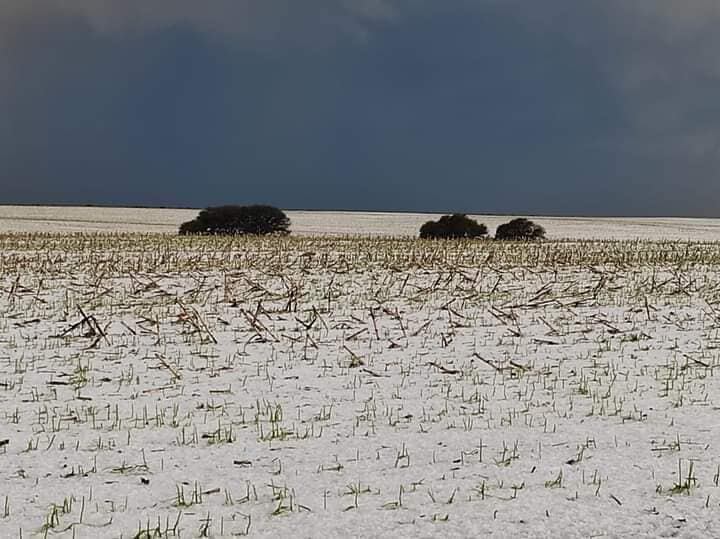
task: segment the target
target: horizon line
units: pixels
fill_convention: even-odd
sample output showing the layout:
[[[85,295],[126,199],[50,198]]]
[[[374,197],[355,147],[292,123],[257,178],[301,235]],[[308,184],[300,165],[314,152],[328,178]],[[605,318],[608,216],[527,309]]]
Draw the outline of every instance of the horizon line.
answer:
[[[280,208],[284,211],[293,212],[342,213],[362,213],[444,215],[456,213],[494,217],[525,216],[539,218],[578,218],[611,219],[615,218],[638,219],[720,219],[720,215],[716,216],[698,215],[661,215],[657,214],[639,215],[611,214],[571,214],[563,212],[553,213],[517,212],[496,212],[417,210],[392,209],[388,210],[376,209],[358,209],[336,208],[327,209],[307,208]],[[151,205],[129,204],[99,203],[29,203],[25,202],[11,203],[0,202],[0,207],[35,207],[64,208],[104,208],[127,209],[202,210],[204,207],[198,207],[175,205]],[[206,207],[219,206],[214,204]]]

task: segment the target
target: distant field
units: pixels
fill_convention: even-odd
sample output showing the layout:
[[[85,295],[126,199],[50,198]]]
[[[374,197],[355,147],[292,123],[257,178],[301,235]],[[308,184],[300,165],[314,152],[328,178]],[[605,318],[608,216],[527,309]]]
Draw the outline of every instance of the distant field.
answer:
[[[179,224],[196,216],[198,210],[141,209],[77,207],[0,206],[0,232],[137,232],[176,233]],[[572,218],[538,217],[532,219],[545,226],[549,238],[564,239],[625,239],[720,241],[720,219],[651,218]],[[438,216],[429,214],[353,212],[337,212],[289,211],[293,233],[300,235],[355,235],[416,236],[422,223]],[[487,225],[492,234],[497,226],[515,216],[474,216]]]
[[[720,533],[720,443],[717,433],[720,381],[720,243],[573,241],[526,244],[495,242],[433,242],[410,239],[308,237],[264,238],[208,238],[128,234],[0,234],[0,529],[0,537],[310,537],[718,537]],[[153,211],[156,224],[172,212]]]

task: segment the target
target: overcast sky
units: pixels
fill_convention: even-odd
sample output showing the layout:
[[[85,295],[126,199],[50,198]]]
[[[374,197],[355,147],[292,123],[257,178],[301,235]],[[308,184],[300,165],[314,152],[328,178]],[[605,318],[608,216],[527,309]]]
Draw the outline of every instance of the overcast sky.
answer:
[[[514,214],[720,216],[720,1],[711,0],[0,0],[0,203],[132,204],[200,207],[220,203],[268,203],[287,208],[489,212]]]

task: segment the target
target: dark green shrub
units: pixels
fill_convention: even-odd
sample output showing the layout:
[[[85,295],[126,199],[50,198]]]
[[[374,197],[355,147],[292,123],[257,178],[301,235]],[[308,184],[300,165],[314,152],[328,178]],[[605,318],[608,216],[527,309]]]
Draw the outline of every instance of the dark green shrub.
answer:
[[[438,221],[429,221],[422,225],[420,229],[420,238],[431,239],[479,238],[485,236],[488,232],[487,228],[484,224],[480,224],[475,220],[468,217],[464,214],[443,215]]]
[[[255,235],[278,234],[289,234],[290,221],[283,211],[275,207],[264,205],[239,206],[234,204],[203,209],[194,220],[183,223],[179,230],[180,235],[191,234],[218,235],[237,235],[248,234]]]
[[[500,240],[530,240],[543,239],[545,236],[545,229],[541,226],[525,218],[516,218],[507,223],[501,225],[496,229],[495,239]]]

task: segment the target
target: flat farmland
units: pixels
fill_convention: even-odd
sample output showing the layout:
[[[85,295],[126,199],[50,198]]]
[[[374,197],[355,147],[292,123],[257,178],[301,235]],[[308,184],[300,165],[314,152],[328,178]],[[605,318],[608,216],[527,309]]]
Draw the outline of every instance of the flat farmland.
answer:
[[[44,234],[17,232],[0,238],[0,537],[271,537],[398,536],[708,537],[720,535],[720,244],[712,242],[652,241],[439,242],[410,239],[306,237],[264,238],[200,238],[153,234]]]
[[[27,233],[143,233],[176,234],[181,223],[195,218],[200,210],[194,209],[96,207],[48,206],[20,206],[0,205],[0,232]],[[612,240],[691,241],[720,241],[720,219],[639,217],[532,217],[532,219],[546,228],[549,240],[590,240],[605,239]],[[420,226],[425,222],[438,219],[439,214],[347,211],[295,211],[286,212],[292,223],[292,233],[303,236],[417,237]],[[497,226],[517,216],[472,214],[470,216],[487,225],[492,236]]]

